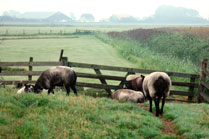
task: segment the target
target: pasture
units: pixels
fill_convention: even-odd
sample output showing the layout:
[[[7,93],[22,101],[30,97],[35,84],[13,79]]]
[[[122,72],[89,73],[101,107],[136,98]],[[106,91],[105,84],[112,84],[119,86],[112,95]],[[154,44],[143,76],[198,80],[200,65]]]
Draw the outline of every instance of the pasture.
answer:
[[[163,138],[167,139],[184,138],[207,138],[209,135],[209,104],[165,103],[164,115],[157,119],[154,114],[148,112],[148,103],[140,104],[136,104],[128,102],[113,100],[95,95],[97,93],[104,92],[99,90],[91,89],[78,91],[79,97],[75,97],[71,91],[70,97],[66,97],[62,91],[55,91],[55,96],[49,96],[44,93],[40,94],[32,94],[16,95],[17,90],[11,87],[6,87],[0,86],[0,138],[93,138]],[[92,34],[73,34],[77,28],[103,32],[114,31],[125,31],[136,28],[136,26],[94,27],[78,27],[74,26],[66,27],[18,27],[0,27],[0,32],[1,38],[15,36],[30,36],[34,35],[41,36],[57,36],[61,38],[53,39],[28,39],[0,40],[0,61],[29,61],[29,57],[33,57],[34,61],[58,61],[60,50],[64,48],[64,56],[67,56],[69,61],[93,64],[116,66],[123,67],[140,68],[156,70],[161,70],[178,72],[199,73],[199,67],[193,63],[189,59],[183,60],[177,57],[163,55],[144,47],[141,43],[127,39],[120,40],[120,39],[111,38],[104,33],[99,32]],[[94,73],[96,71],[77,68],[74,70],[80,72]],[[24,80],[24,77],[15,77],[9,76],[3,78],[10,79],[16,79]],[[110,75],[117,75],[111,71],[102,71],[102,73]],[[36,67],[32,70],[42,70],[48,67]],[[64,38],[64,36],[77,36],[74,38]],[[88,79],[80,79],[84,82],[88,82]],[[125,76],[125,73],[117,73],[119,75]],[[90,94],[95,97],[89,97]],[[28,70],[27,66],[24,70]],[[94,81],[99,83],[99,80]]]
[[[143,107],[147,107],[148,103],[143,104],[139,106],[133,103],[108,99],[109,98],[95,98],[83,95],[82,92],[78,92],[79,96],[77,97],[72,94],[68,97],[66,97],[64,92],[56,92],[55,96],[51,95],[49,97],[46,93],[38,94],[26,94],[20,95],[16,94],[16,90],[8,87],[4,88],[0,87],[0,138],[77,138],[157,138],[173,139],[178,138],[207,138],[209,135],[209,128],[208,124],[209,118],[209,106],[206,104],[189,104],[166,103],[165,105],[164,118],[157,118],[146,110],[142,109]],[[169,127],[163,123],[165,122],[169,122],[172,121],[173,126]],[[170,130],[165,128],[172,128],[172,132]]]
[[[74,33],[76,30],[77,29],[95,31],[107,32],[112,31],[125,31],[135,29],[141,27],[146,28],[150,28],[153,26],[122,26],[124,25],[118,26],[81,26],[75,26],[71,25],[73,26],[4,26],[0,27],[0,35],[24,35],[31,34],[29,35],[40,34],[46,34],[50,35],[57,34],[67,34]]]
[[[111,45],[104,43],[96,38],[92,35],[79,35],[78,38],[62,39],[31,39],[9,40],[5,40],[1,42],[0,47],[1,51],[0,52],[0,61],[28,61],[29,57],[33,57],[35,61],[58,61],[59,59],[60,50],[64,48],[64,56],[67,56],[69,59],[69,61],[94,64],[110,65],[126,67],[137,67],[133,64],[124,59],[119,55],[118,51],[114,49]],[[85,70],[77,67],[76,71],[81,72],[94,73],[94,70]],[[26,78],[20,77],[6,77],[6,79],[20,79],[24,80]],[[33,70],[43,70],[48,67],[38,67]],[[115,72],[108,72],[104,71],[105,74],[115,74]],[[123,75],[126,73],[119,73],[119,75]],[[27,66],[26,69],[27,71]]]

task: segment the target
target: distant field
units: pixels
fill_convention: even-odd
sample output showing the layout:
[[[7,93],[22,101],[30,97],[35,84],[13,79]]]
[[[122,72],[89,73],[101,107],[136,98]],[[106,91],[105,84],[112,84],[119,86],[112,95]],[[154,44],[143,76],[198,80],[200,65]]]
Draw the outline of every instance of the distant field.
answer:
[[[203,39],[209,40],[209,27],[207,26],[205,27],[170,27],[162,29],[163,30],[172,31],[170,32],[174,31],[178,32],[184,35],[192,35],[200,38]]]
[[[112,31],[124,31],[139,28],[150,28],[150,26],[68,26],[64,27],[50,26],[52,27],[44,26],[36,26],[32,27],[16,26],[2,26],[4,27],[0,27],[0,35],[2,35],[9,34],[7,35],[16,34],[30,34],[47,33],[72,33],[76,31],[76,29],[86,30],[97,31],[107,32]]]
[[[30,57],[34,57],[34,61],[58,61],[61,48],[62,49],[64,49],[64,56],[68,57],[70,61],[77,62],[81,62],[95,64],[111,65],[120,66],[133,66],[133,64],[131,64],[125,60],[124,60],[118,56],[118,53],[113,47],[109,45],[104,43],[93,36],[89,35],[84,35],[86,36],[79,36],[78,38],[64,39],[33,39],[29,40],[25,39],[17,40],[9,40],[1,41],[0,48],[1,49],[0,54],[0,60],[3,61],[28,61]]]
[[[137,67],[133,64],[124,59],[119,55],[117,50],[110,45],[104,43],[96,38],[92,35],[82,35],[77,38],[65,39],[30,39],[12,40],[8,40],[0,41],[0,61],[28,61],[29,57],[33,57],[35,61],[58,61],[61,49],[64,49],[64,56],[68,57],[69,61],[75,62],[79,62],[92,64],[109,65],[113,66],[132,67]],[[81,72],[95,73],[93,70],[79,69],[75,70]],[[124,75],[127,73],[122,73],[108,72],[102,71],[102,73],[116,75],[114,74]],[[7,77],[7,79],[23,79],[23,77]],[[42,67],[40,68],[36,68],[33,70],[42,70],[47,67]]]
[[[209,33],[209,27],[177,27],[169,28],[163,27],[165,28],[145,29],[138,29],[129,31],[117,32],[111,32],[107,33],[113,38],[115,38],[118,40],[127,40],[130,42],[132,41],[137,43],[139,46],[136,48],[140,50],[146,48],[155,53],[157,53],[164,56],[169,56],[176,57],[181,59],[181,61],[186,61],[188,60],[192,62],[197,65],[200,65],[201,60],[204,58],[209,58],[208,51],[209,53],[209,43],[208,39]],[[136,50],[133,51],[136,52]]]

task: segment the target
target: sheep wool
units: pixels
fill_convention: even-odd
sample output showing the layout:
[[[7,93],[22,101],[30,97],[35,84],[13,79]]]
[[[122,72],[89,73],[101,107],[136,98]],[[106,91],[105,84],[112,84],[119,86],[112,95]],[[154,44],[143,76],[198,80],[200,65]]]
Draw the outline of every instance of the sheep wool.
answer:
[[[122,100],[130,101],[133,102],[137,103],[140,102],[144,102],[144,97],[143,93],[139,91],[135,91],[128,89],[120,89],[112,93],[112,95],[111,95],[113,99]]]
[[[154,72],[146,76],[145,77],[145,78],[143,82],[143,90],[145,94],[146,98],[149,92],[149,96],[153,98],[156,94],[156,88],[154,88],[154,85],[156,81],[157,80],[161,77],[163,79],[168,83],[168,87],[167,90],[164,91],[168,91],[163,93],[165,93],[165,97],[167,97],[169,95],[170,91],[171,82],[170,78],[166,73],[162,72]]]
[[[17,94],[21,94],[25,92],[25,86],[22,87],[22,88],[17,91]]]
[[[163,108],[165,103],[165,99],[169,94],[170,92],[171,82],[170,78],[166,73],[162,72],[153,72],[145,77],[143,83],[143,90],[145,97],[145,98],[149,99],[150,105],[150,110],[148,111],[152,112],[152,100],[154,100],[156,109],[156,116],[159,116],[159,114],[163,114]],[[162,97],[162,104],[161,109],[159,108],[159,104]]]

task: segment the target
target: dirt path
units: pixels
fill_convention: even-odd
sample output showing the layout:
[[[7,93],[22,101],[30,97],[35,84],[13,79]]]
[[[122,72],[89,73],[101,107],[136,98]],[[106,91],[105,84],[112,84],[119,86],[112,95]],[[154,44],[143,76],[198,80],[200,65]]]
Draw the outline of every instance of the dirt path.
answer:
[[[185,139],[185,138],[179,135],[177,135],[177,132],[174,128],[174,124],[172,120],[167,120],[164,118],[162,117],[164,116],[159,116],[159,118],[162,123],[164,127],[164,128],[161,129],[161,131],[162,133],[167,135],[172,134],[176,135],[179,139]],[[144,104],[137,104],[137,106],[147,111],[149,111],[149,106],[144,106]],[[151,112],[153,113],[153,116],[155,116],[155,111]]]

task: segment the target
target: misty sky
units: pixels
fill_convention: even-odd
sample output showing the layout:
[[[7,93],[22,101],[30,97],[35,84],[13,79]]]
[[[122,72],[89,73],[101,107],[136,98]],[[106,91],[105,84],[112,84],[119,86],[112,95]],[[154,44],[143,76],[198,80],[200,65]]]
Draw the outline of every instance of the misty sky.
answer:
[[[46,11],[51,12],[55,12],[59,11],[65,13],[66,15],[70,15],[70,13],[74,13],[77,18],[83,13],[92,13],[95,17],[97,20],[103,18],[107,18],[113,14],[117,14],[130,15],[141,18],[153,15],[156,8],[160,6],[161,5],[170,5],[179,7],[183,7],[197,10],[201,16],[208,19],[209,17],[209,0],[0,0],[0,15],[2,15],[4,11],[13,10],[21,12],[36,11],[40,11],[44,12]]]

